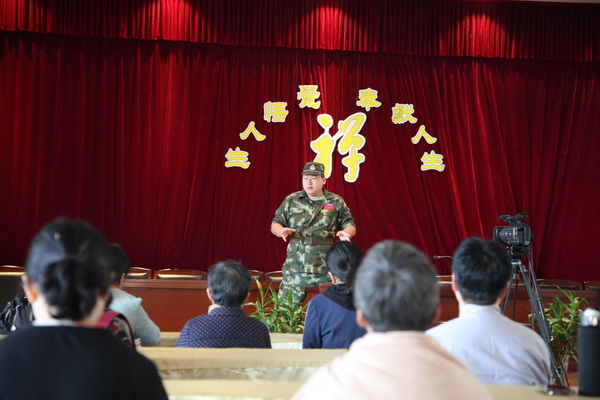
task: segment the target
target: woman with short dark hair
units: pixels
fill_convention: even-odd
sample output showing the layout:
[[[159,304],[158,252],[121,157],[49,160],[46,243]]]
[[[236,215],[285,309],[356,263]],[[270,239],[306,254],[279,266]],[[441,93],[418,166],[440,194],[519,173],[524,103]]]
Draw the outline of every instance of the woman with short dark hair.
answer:
[[[46,225],[34,239],[31,245],[26,263],[26,274],[24,278],[25,291],[32,306],[35,319],[33,326],[22,328],[0,341],[0,399],[88,400],[103,399],[168,399],[156,368],[149,360],[116,339],[109,330],[95,328],[103,312],[109,295],[110,273],[106,250],[107,245],[102,235],[90,225],[82,221],[59,219]]]

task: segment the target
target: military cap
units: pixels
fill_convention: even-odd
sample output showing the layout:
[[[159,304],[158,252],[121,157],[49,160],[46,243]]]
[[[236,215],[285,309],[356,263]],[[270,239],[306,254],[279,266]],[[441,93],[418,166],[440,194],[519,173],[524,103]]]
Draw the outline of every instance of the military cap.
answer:
[[[324,177],[324,171],[325,167],[322,163],[314,162],[307,162],[304,166],[302,174],[305,175],[319,175]]]

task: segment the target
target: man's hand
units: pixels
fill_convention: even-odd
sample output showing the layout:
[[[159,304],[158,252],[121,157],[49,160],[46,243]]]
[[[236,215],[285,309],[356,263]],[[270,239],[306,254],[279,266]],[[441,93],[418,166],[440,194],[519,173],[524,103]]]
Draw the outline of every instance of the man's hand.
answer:
[[[341,241],[350,241],[351,237],[351,236],[348,232],[342,231],[338,231],[336,235]]]
[[[284,242],[287,242],[287,238],[292,232],[296,232],[296,229],[284,227],[282,230],[280,235]]]
[[[292,232],[296,232],[296,229],[285,227],[278,223],[273,223],[271,226],[271,233],[277,236],[282,238],[284,242],[286,242],[288,237]]]

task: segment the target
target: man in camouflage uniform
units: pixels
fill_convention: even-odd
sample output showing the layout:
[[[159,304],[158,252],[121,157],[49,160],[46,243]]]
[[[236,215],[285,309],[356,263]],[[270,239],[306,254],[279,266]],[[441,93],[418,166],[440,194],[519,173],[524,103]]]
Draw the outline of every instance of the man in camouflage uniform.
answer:
[[[348,240],[356,234],[356,227],[350,211],[341,196],[327,191],[323,187],[326,181],[323,163],[309,162],[304,165],[302,176],[303,190],[288,195],[277,210],[271,226],[271,232],[285,241],[290,237],[285,263],[282,268],[283,278],[280,288],[279,295],[287,300],[288,290],[292,290],[294,303],[301,304],[306,296],[306,286],[317,286],[321,282],[330,282],[328,271],[324,261],[326,253],[333,243],[335,236],[343,240]]]

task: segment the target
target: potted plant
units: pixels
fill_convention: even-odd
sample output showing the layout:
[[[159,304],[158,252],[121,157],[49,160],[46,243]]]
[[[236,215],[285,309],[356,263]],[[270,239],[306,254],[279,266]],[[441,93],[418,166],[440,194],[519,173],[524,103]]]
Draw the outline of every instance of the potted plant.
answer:
[[[575,296],[570,292],[559,288],[566,298],[564,300],[556,296],[549,303],[545,304],[544,309],[549,328],[550,336],[550,346],[557,363],[563,367],[563,381],[569,383],[566,375],[569,359],[572,358],[577,362],[577,334],[580,321],[580,312],[588,302],[585,298]],[[534,324],[537,324],[534,316],[529,314]]]
[[[259,281],[258,286],[259,295],[256,302],[243,304],[246,306],[253,306],[256,310],[249,315],[258,319],[266,324],[271,333],[301,333],[304,327],[304,319],[307,306],[303,305],[294,304],[292,290],[288,291],[288,298],[284,300],[278,294],[270,285],[265,290]]]

